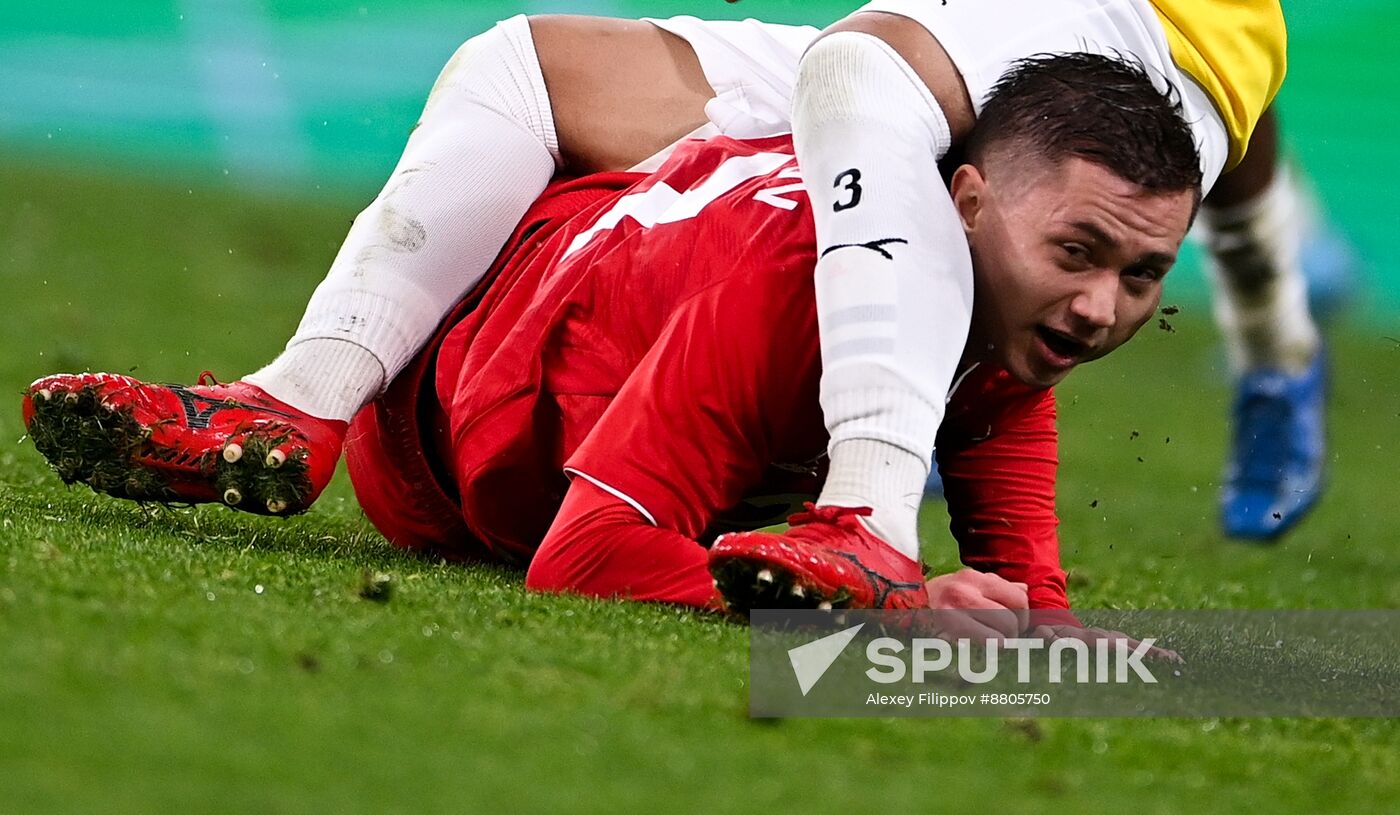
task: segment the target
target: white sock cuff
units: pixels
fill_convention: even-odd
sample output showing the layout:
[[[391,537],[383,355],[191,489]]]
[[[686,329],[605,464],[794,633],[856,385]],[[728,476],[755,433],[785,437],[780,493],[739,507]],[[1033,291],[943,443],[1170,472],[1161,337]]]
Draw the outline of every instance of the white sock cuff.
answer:
[[[395,375],[404,368],[435,328],[440,318],[440,310],[425,304],[414,308],[407,303],[413,299],[406,293],[413,288],[404,280],[394,293],[381,292],[366,288],[340,288],[324,287],[317,291],[296,333],[286,346],[289,350],[303,342],[328,339],[352,343],[372,353],[385,373]],[[388,382],[381,382],[380,387],[387,386]]]
[[[331,339],[318,339],[313,341],[297,342],[270,364],[242,379],[285,403],[314,417],[348,422],[366,404],[377,395],[384,382],[384,371],[374,355],[367,349],[351,341]]]
[[[872,387],[828,389],[822,394],[822,405],[827,414],[827,424],[830,436],[829,448],[833,449],[839,444],[855,440],[873,440],[898,448],[920,459],[926,477],[930,465],[938,428],[944,416],[944,406],[931,404],[917,396],[907,387]]]
[[[872,485],[877,487],[876,491],[892,494],[907,491],[910,480],[916,480],[921,497],[923,482],[928,473],[921,461],[928,461],[928,456],[914,456],[901,448],[878,440],[866,439],[850,439],[832,447],[832,457],[841,460],[835,480],[852,473],[859,475],[858,488],[851,492],[867,491]],[[823,493],[833,498],[846,490],[829,478]],[[825,500],[820,503],[832,503]]]
[[[916,72],[895,49],[877,37],[859,32],[838,32],[819,38],[800,59],[793,105],[794,135],[799,134],[816,122],[847,120],[869,121],[898,131],[923,130],[937,160],[951,147],[951,131],[946,117],[936,99]]]
[[[864,523],[878,537],[912,560],[918,560],[917,518],[927,471],[927,456],[917,457],[898,447],[871,439],[852,439],[832,448],[830,470],[817,504],[827,506],[871,507],[875,512]]]

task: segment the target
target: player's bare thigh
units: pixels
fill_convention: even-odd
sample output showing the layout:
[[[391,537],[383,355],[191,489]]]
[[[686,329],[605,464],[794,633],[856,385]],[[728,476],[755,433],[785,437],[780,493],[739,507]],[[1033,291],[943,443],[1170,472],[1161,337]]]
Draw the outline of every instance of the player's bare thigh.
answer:
[[[707,122],[704,106],[714,95],[692,47],[682,38],[643,21],[564,15],[541,15],[528,18],[552,107],[560,149],[568,169],[574,173],[625,170],[654,154]]]

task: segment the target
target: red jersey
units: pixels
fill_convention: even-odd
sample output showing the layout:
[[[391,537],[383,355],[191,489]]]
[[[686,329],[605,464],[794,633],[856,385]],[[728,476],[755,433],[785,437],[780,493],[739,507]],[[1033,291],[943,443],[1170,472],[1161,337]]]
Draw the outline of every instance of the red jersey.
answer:
[[[716,529],[775,524],[820,486],[827,439],[818,400],[820,365],[813,282],[815,241],[808,203],[787,136],[746,142],[722,138],[682,144],[658,171],[589,205],[543,240],[503,260],[476,308],[454,325],[437,350],[435,387],[443,432],[437,445],[469,531],[502,559],[526,564],[549,533],[551,553],[588,531],[582,520],[607,502],[623,502],[657,532],[697,542]],[[1030,585],[1032,607],[1067,607],[1058,555],[1054,501],[1056,442],[1053,394],[1019,385],[1005,372],[978,367],[963,375],[952,393],[937,450],[955,536],[965,563]],[[673,598],[672,588],[627,592],[646,582],[640,573],[628,576],[621,591],[645,598],[702,603],[700,587]],[[585,514],[556,518],[566,493],[575,501],[567,473],[589,484]],[[702,563],[681,544],[676,548],[689,570]]]

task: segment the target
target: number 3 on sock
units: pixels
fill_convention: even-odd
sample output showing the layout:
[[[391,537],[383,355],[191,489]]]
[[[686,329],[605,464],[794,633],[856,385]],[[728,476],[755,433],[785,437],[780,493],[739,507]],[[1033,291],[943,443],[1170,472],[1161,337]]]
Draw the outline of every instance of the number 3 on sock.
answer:
[[[861,174],[860,170],[852,168],[838,174],[833,185],[835,189],[844,189],[849,195],[848,200],[842,201],[838,200],[833,206],[833,211],[838,212],[853,208],[859,204],[862,196],[863,189],[860,184]]]

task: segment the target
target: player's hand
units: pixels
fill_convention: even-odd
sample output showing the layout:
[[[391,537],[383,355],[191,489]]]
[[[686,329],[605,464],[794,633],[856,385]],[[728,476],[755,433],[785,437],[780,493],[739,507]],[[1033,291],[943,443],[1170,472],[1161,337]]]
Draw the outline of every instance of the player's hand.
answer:
[[[1126,648],[1132,652],[1142,642],[1121,632],[1097,628],[1068,625],[1038,625],[1027,635],[1032,638],[1042,638],[1048,643],[1061,639],[1075,639],[1083,641],[1092,646],[1100,640],[1123,641]],[[1184,664],[1184,660],[1176,651],[1152,645],[1145,654],[1145,658],[1165,661],[1177,664]]]
[[[997,575],[966,568],[959,571],[938,576],[926,582],[937,635],[950,640],[966,638],[976,641],[987,640],[999,641],[1018,636],[1029,624],[1028,588],[1026,584],[1009,581]]]

